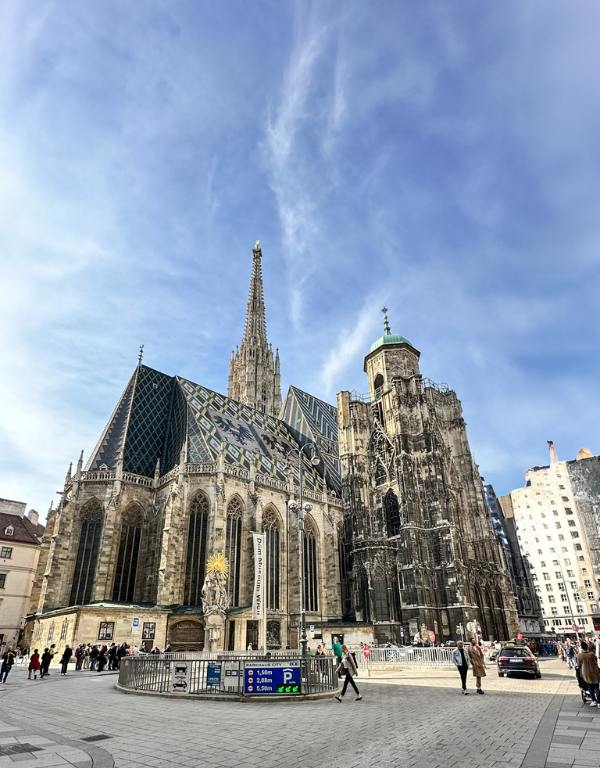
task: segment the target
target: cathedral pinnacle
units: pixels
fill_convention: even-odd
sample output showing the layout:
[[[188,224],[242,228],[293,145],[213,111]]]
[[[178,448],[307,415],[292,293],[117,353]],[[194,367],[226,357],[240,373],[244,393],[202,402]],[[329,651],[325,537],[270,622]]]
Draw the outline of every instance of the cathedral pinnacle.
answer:
[[[384,334],[387,335],[391,335],[391,330],[388,318],[388,308],[384,306],[381,310],[384,316]]]

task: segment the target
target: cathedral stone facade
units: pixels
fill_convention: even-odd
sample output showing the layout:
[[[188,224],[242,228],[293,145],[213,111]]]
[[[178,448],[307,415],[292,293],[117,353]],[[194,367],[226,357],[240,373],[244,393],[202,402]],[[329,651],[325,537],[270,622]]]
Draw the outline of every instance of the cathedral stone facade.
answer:
[[[376,636],[398,642],[433,632],[438,640],[448,640],[480,630],[485,638],[508,638],[517,630],[517,616],[509,579],[484,504],[481,480],[469,447],[460,401],[451,389],[437,386],[422,377],[419,367],[420,352],[403,336],[392,334],[386,317],[384,333],[372,346],[363,363],[369,387],[369,398],[354,399],[348,391],[338,394],[339,450],[342,468],[344,519],[344,578],[349,582],[350,602],[356,620],[373,623]]]
[[[252,271],[243,340],[231,360],[227,397],[179,376],[169,375],[138,363],[85,467],[82,454],[74,471],[69,467],[59,505],[49,511],[25,639],[34,644],[118,641],[193,650],[206,647],[202,593],[208,557],[223,554],[228,561],[228,609],[219,645],[233,651],[264,642],[251,610],[254,575],[252,532],[263,532],[266,540],[266,645],[270,648],[298,647],[303,604],[310,640],[342,635],[348,640],[378,638],[399,640],[418,631],[443,640],[456,637],[469,621],[478,621],[485,637],[509,637],[515,625],[514,601],[483,504],[481,482],[468,445],[460,404],[455,394],[424,381],[418,369],[419,352],[403,338],[387,333],[373,345],[365,361],[370,393],[368,403],[341,392],[337,408],[292,385],[281,404],[279,358],[267,340],[260,246],[257,242],[252,254]],[[302,502],[311,505],[302,528],[288,502],[298,500],[302,467]]]

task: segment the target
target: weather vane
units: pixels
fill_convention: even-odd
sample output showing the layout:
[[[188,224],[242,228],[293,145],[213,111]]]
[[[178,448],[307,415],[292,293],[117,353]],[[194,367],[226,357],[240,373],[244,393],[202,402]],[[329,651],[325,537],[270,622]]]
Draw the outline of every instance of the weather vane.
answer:
[[[139,349],[138,358],[138,365],[140,365],[142,364],[143,356],[144,344],[141,344]]]
[[[384,333],[385,335],[389,335],[391,334],[391,330],[388,318],[387,311],[388,313],[388,309],[385,305],[381,310],[384,316]]]

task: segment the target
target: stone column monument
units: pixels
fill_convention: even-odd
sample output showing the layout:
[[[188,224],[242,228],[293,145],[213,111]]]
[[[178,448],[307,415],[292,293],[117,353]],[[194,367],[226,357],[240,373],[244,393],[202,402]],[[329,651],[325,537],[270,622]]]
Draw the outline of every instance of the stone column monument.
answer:
[[[205,646],[209,651],[214,652],[224,650],[224,635],[225,615],[229,605],[229,597],[227,589],[228,561],[222,553],[214,553],[207,561],[205,578],[202,590],[202,598],[203,612],[205,619],[205,631],[207,640]]]

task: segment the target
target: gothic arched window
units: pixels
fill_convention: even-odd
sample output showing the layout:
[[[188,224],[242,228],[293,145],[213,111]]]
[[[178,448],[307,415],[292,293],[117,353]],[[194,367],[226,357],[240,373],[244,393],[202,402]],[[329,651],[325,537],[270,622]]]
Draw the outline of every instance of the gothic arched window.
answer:
[[[377,459],[375,466],[375,485],[379,486],[387,482],[387,473],[385,467],[381,461]]]
[[[303,537],[303,593],[304,607],[307,612],[314,612],[318,610],[318,584],[317,561],[317,531],[315,523],[311,518],[307,517],[305,521],[305,527]]]
[[[143,520],[142,510],[134,505],[126,510],[122,518],[120,540],[113,589],[113,602],[133,602],[134,597]]]
[[[204,493],[200,492],[193,497],[190,507],[184,590],[184,604],[198,606],[202,601],[202,590],[205,574],[209,501]]]
[[[263,529],[265,536],[265,545],[267,564],[266,597],[266,605],[267,609],[279,609],[280,605],[279,601],[280,597],[280,530],[279,517],[274,508],[270,507],[265,512],[263,516]]]
[[[396,536],[400,531],[400,526],[401,524],[398,500],[394,492],[390,488],[384,497],[384,506],[386,522],[387,526],[388,536]]]
[[[92,501],[84,508],[81,519],[81,525],[70,599],[70,605],[78,605],[88,603],[91,598],[95,576],[100,544],[103,521],[103,509],[98,501]]]
[[[229,568],[228,585],[228,591],[231,607],[239,606],[240,588],[240,574],[242,530],[243,504],[238,497],[234,497],[229,503],[227,509],[226,548],[226,557],[228,561]]]

